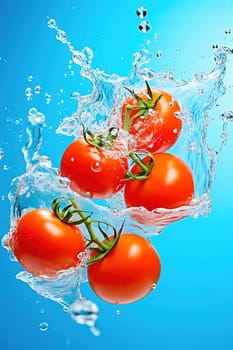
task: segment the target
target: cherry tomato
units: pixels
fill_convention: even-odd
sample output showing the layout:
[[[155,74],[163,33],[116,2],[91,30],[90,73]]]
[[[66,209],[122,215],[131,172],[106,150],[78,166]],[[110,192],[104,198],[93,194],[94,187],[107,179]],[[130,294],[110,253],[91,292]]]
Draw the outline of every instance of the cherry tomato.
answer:
[[[9,241],[9,245],[18,261],[27,271],[37,276],[43,276],[54,277],[58,271],[65,270],[71,267],[75,267],[80,261],[78,254],[85,250],[85,243],[83,235],[78,227],[64,223],[58,219],[56,215],[50,210],[41,208],[33,210],[27,213],[20,219],[14,232]]]
[[[161,267],[159,256],[149,241],[141,236],[134,234],[126,233],[121,235],[118,242],[114,248],[102,259],[89,265],[87,270],[88,274],[88,279],[91,287],[97,296],[110,303],[119,304],[124,304],[131,303],[140,299],[147,295],[153,288],[159,279]]]
[[[154,163],[147,179],[143,180],[130,180],[125,184],[124,193],[125,202],[127,207],[138,207],[142,206],[150,211],[157,208],[166,208],[170,209],[175,208],[189,204],[194,195],[194,182],[192,172],[186,163],[181,159],[171,154],[165,153],[153,153]],[[141,172],[139,167],[136,163],[130,171],[134,174]],[[143,159],[143,162],[148,163],[150,158],[148,156]]]
[[[136,96],[143,100],[147,104],[147,107],[140,103],[134,95],[129,97],[122,106],[122,127],[130,132],[134,137],[135,144],[134,148],[136,151],[141,150],[147,150],[151,152],[163,152],[169,149],[177,140],[182,127],[182,122],[178,115],[180,111],[180,107],[177,101],[168,92],[157,89],[151,89],[151,99],[148,93],[148,87],[146,91],[139,92]],[[128,111],[130,111],[127,117],[127,108],[130,106],[134,107]]]
[[[128,163],[127,158],[124,158],[114,155],[114,150],[102,150],[94,146],[87,143],[81,139],[77,139],[67,147],[63,155],[61,162],[61,171],[62,175],[70,179],[70,185],[73,190],[84,196],[98,198],[102,199],[110,197],[119,191],[120,191],[123,186],[123,181],[125,174],[125,172],[128,168]]]

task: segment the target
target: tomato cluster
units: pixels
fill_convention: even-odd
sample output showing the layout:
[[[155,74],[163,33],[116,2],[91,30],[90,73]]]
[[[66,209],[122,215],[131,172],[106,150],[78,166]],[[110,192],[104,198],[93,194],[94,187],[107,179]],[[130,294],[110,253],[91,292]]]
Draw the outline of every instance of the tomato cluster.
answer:
[[[165,152],[176,142],[182,128],[182,121],[179,116],[180,107],[177,101],[166,91],[151,88],[146,81],[146,89],[136,93],[132,90],[127,89],[131,94],[122,105],[118,125],[109,129],[107,135],[95,135],[83,127],[83,136],[72,142],[64,152],[61,161],[61,174],[69,179],[72,190],[84,196],[96,198],[108,198],[123,190],[126,207],[143,207],[150,211],[160,208],[174,209],[189,204],[194,196],[194,182],[191,170],[183,160],[173,154]],[[104,223],[100,220],[94,220],[80,209],[74,199],[68,199],[68,205],[63,206],[64,199],[56,199],[53,204],[53,210],[43,209],[36,209],[29,212],[22,217],[17,224],[15,230],[9,238],[8,244],[17,259],[26,270],[37,276],[54,278],[58,272],[79,266],[84,252],[88,256],[87,265],[87,272],[89,283],[95,294],[107,302],[121,304],[133,302],[140,299],[149,293],[157,282],[159,278],[161,266],[159,257],[157,252],[147,239],[139,235],[127,232],[122,233],[123,227],[118,231],[109,223]],[[127,130],[134,141],[129,148],[127,153],[121,151],[118,141],[118,128]],[[109,237],[103,230],[103,224],[113,229],[113,235]],[[90,237],[85,238],[79,224],[85,225]],[[80,220],[72,221],[73,213],[80,215]],[[103,235],[103,239],[99,240],[96,230]]]

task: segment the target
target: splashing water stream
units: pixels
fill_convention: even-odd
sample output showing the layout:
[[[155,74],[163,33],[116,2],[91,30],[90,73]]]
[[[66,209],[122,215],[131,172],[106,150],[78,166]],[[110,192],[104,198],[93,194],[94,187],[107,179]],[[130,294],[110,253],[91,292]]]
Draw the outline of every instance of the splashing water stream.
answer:
[[[165,226],[175,219],[180,219],[187,216],[197,217],[201,215],[208,215],[211,208],[211,200],[210,191],[219,157],[227,139],[227,126],[233,119],[233,111],[225,111],[220,116],[222,123],[220,134],[221,143],[219,149],[215,150],[208,146],[207,139],[208,126],[210,122],[210,111],[225,92],[225,87],[223,81],[226,70],[226,58],[233,53],[231,49],[224,47],[217,49],[214,56],[215,66],[211,72],[198,74],[188,81],[176,80],[171,73],[158,73],[147,67],[151,59],[149,50],[143,49],[135,54],[130,74],[126,77],[122,77],[115,74],[109,75],[98,69],[92,69],[93,52],[87,46],[80,51],[76,50],[68,40],[66,33],[58,28],[55,20],[49,19],[48,26],[56,31],[56,39],[66,45],[71,53],[73,62],[80,67],[80,75],[89,80],[92,86],[92,91],[89,95],[83,96],[75,92],[70,96],[77,101],[77,109],[71,116],[64,118],[56,130],[57,134],[78,137],[81,133],[81,123],[85,123],[86,127],[91,129],[106,130],[109,126],[116,125],[120,112],[120,107],[127,96],[125,87],[137,90],[143,88],[145,79],[150,81],[150,85],[167,90],[178,100],[182,107],[181,117],[183,121],[183,129],[178,141],[172,150],[189,164],[193,172],[195,183],[195,197],[189,206],[172,209],[157,209],[149,212],[144,208],[125,208],[121,191],[112,198],[100,203],[91,198],[85,198],[71,191],[68,180],[60,175],[59,170],[53,167],[50,159],[46,156],[40,156],[40,149],[42,142],[42,134],[45,123],[45,116],[35,108],[29,109],[27,130],[28,141],[23,150],[26,166],[26,173],[13,179],[9,197],[11,205],[10,232],[3,237],[3,245],[7,250],[6,243],[16,224],[16,220],[26,212],[34,208],[43,207],[50,208],[52,200],[57,197],[74,197],[83,210],[91,210],[97,216],[117,227],[125,220],[125,230],[147,236],[160,233]],[[81,285],[86,282],[85,260],[80,268],[59,273],[55,279],[43,279],[35,277],[25,271],[18,273],[17,278],[25,282],[34,290],[41,295],[57,302],[66,310],[77,323],[89,325],[94,334],[98,334],[95,324],[98,314],[98,307],[92,301],[86,300],[81,293]],[[127,152],[128,136],[124,131],[120,131],[120,136],[123,147],[123,152]],[[136,215],[147,221],[147,226],[132,218]]]

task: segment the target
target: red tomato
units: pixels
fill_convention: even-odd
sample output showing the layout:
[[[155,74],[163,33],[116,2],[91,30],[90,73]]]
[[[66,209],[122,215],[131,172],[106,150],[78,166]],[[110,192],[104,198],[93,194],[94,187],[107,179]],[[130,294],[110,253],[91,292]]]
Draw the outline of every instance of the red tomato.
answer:
[[[125,202],[127,207],[137,207],[142,206],[150,211],[157,208],[166,208],[170,209],[175,208],[189,204],[194,195],[194,182],[191,170],[183,160],[171,154],[165,153],[154,153],[154,164],[147,179],[143,180],[128,180],[125,185],[124,194]],[[135,164],[131,171],[134,174],[140,172],[139,166]],[[149,157],[146,157],[142,160],[146,163],[149,163]]]
[[[102,260],[88,265],[88,279],[91,287],[98,297],[110,303],[119,304],[124,304],[131,303],[140,299],[147,295],[153,288],[159,279],[161,267],[159,257],[156,251],[150,243],[144,238],[138,235],[125,233],[121,235],[117,244]]]
[[[154,107],[150,108],[149,107],[145,108],[142,106],[138,109],[131,109],[129,115],[129,124],[126,120],[126,107],[130,105],[134,108],[140,105],[139,101],[133,96],[129,97],[122,106],[122,127],[130,132],[130,134],[134,135],[135,145],[134,149],[137,151],[140,150],[147,150],[151,152],[163,152],[169,149],[177,140],[182,127],[182,122],[178,115],[180,111],[180,107],[178,103],[168,92],[157,89],[151,89],[152,98],[149,97],[147,91],[144,91],[136,94],[145,102],[153,106],[156,100],[161,96],[157,103]]]
[[[29,272],[37,276],[43,276],[54,277],[58,271],[64,270],[77,265],[81,259],[77,255],[85,250],[85,243],[84,238],[79,228],[75,226],[63,223],[57,217],[52,211],[45,209],[35,209],[25,214],[19,221],[15,230],[15,231],[9,241],[9,245],[20,264]]]
[[[92,197],[101,199],[110,197],[119,191],[120,191],[123,186],[123,181],[125,174],[125,172],[128,168],[128,163],[127,158],[119,158],[119,156],[113,154],[114,150],[108,151],[102,150],[85,142],[83,139],[77,139],[67,147],[63,155],[61,162],[61,171],[62,175],[70,179],[70,185],[73,190],[84,196]]]

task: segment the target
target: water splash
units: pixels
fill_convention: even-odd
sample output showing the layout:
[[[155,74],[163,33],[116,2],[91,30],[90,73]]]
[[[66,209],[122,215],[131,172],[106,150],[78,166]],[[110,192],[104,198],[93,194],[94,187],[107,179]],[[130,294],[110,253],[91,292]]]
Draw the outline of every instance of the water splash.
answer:
[[[100,202],[82,197],[70,190],[68,179],[61,177],[59,169],[54,168],[49,157],[40,155],[43,128],[45,127],[45,116],[34,107],[29,110],[27,131],[28,141],[23,150],[26,166],[26,173],[13,180],[9,197],[11,204],[10,231],[3,239],[2,244],[7,249],[6,242],[16,226],[16,220],[29,210],[40,207],[50,208],[53,199],[60,196],[73,197],[84,210],[91,210],[95,216],[118,227],[125,221],[125,230],[147,236],[161,233],[164,227],[171,222],[189,216],[196,217],[209,214],[211,207],[211,186],[220,155],[227,140],[227,126],[233,119],[233,111],[224,111],[219,117],[222,122],[220,133],[220,146],[216,151],[208,145],[207,139],[208,127],[211,119],[209,115],[212,108],[225,93],[225,87],[223,81],[225,75],[227,57],[232,54],[232,50],[225,47],[216,47],[214,58],[215,66],[210,73],[199,73],[187,82],[183,80],[176,80],[170,72],[159,73],[147,67],[152,59],[152,54],[148,50],[143,49],[135,54],[130,74],[126,77],[122,77],[115,74],[109,75],[98,69],[92,69],[93,51],[86,46],[81,50],[75,49],[69,41],[66,33],[58,28],[55,20],[50,19],[47,26],[56,31],[56,39],[66,46],[71,54],[72,62],[80,67],[80,74],[91,83],[92,89],[91,93],[83,97],[77,92],[73,92],[72,97],[77,103],[77,109],[72,115],[64,118],[57,128],[57,134],[79,137],[82,129],[80,123],[85,123],[86,128],[104,130],[110,126],[119,126],[120,107],[126,97],[125,85],[131,89],[142,89],[145,79],[150,80],[150,85],[167,90],[180,102],[182,109],[183,130],[178,141],[172,150],[187,162],[192,169],[195,181],[195,197],[190,205],[174,209],[157,209],[150,212],[143,208],[125,208],[122,191],[107,201]],[[26,283],[39,294],[60,304],[71,316],[78,323],[88,325],[94,334],[98,334],[95,324],[98,314],[98,307],[93,302],[85,300],[81,294],[80,287],[86,281],[85,260],[80,268],[60,272],[55,279],[38,278],[24,271],[20,272],[16,277]],[[124,142],[128,143],[127,135],[122,131],[121,137]],[[32,92],[28,87],[26,93],[27,98],[31,100]],[[93,171],[98,171],[100,164],[93,164]]]

